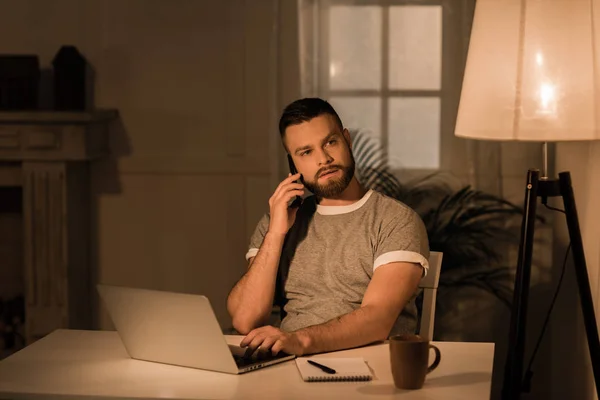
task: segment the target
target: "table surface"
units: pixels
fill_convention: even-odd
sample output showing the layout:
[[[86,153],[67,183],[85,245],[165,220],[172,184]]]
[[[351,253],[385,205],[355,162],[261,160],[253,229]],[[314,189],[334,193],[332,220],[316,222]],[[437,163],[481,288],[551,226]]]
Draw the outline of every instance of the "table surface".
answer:
[[[397,390],[393,383],[390,366],[388,344],[384,343],[348,350],[315,355],[314,358],[341,357],[364,357],[373,373],[374,379],[369,382],[303,382],[294,361],[289,361],[240,375],[235,375],[130,359],[117,333],[113,331],[58,330],[0,362],[0,398],[23,399],[113,399],[117,398],[222,399],[245,399],[249,398],[276,399],[386,399],[490,399],[494,343],[436,342],[443,356],[439,367],[428,376],[423,389],[411,391]],[[242,336],[226,336],[228,343],[238,344]]]

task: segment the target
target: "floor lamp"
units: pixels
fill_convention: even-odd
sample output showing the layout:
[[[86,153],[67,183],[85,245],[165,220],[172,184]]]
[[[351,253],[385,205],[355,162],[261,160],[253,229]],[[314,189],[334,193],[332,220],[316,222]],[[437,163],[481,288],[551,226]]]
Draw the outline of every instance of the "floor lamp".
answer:
[[[519,399],[523,388],[523,367],[534,226],[538,196],[545,202],[550,197],[562,197],[564,205],[580,299],[597,393],[600,398],[600,343],[573,191],[569,172],[561,172],[558,179],[548,178],[547,143],[557,141],[600,140],[600,0],[477,0],[456,125],[455,135],[464,138],[507,141],[512,140],[541,142],[543,151],[543,170],[532,169],[528,171],[525,186],[524,216],[522,226],[511,316],[508,349],[502,392],[502,399]]]

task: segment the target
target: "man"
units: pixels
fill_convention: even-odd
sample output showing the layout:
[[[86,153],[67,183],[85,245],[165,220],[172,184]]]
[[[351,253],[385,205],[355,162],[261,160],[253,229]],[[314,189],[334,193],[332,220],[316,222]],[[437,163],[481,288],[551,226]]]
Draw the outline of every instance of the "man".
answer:
[[[280,119],[279,128],[284,146],[298,171],[281,182],[269,200],[270,212],[261,219],[251,239],[250,248],[247,254],[248,270],[229,294],[227,306],[235,329],[246,336],[240,344],[251,352],[257,350],[303,355],[355,347],[386,339],[392,333],[414,333],[416,326],[416,307],[414,301],[420,279],[427,272],[429,255],[427,235],[423,222],[413,210],[398,201],[362,187],[354,175],[355,166],[349,133],[330,104],[318,98],[308,98],[295,101],[286,107]],[[282,285],[284,317],[280,328],[264,326],[276,297],[278,279]],[[296,196],[303,196],[305,187],[315,195],[305,198],[300,207],[288,206]]]

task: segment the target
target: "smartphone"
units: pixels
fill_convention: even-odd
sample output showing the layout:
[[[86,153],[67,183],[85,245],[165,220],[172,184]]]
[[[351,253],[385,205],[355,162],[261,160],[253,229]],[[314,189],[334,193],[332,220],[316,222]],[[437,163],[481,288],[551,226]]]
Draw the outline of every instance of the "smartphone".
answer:
[[[298,173],[294,163],[292,159],[291,155],[288,154],[287,156],[289,168],[291,174],[294,175]],[[296,196],[296,197],[291,203],[288,207],[298,207],[301,205],[302,201],[302,197],[298,196]]]

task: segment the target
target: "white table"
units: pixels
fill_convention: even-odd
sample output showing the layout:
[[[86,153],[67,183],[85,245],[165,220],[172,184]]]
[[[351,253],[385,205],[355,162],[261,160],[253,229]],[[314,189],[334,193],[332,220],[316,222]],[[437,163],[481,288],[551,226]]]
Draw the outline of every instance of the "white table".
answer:
[[[217,399],[358,399],[453,399],[462,400],[489,399],[490,395],[494,345],[489,343],[436,342],[442,353],[442,360],[438,368],[429,375],[423,389],[414,391],[403,391],[395,388],[392,380],[387,343],[349,350],[323,354],[314,357],[364,357],[373,371],[375,380],[368,382],[337,382],[307,383],[302,380],[293,360],[247,373],[239,376],[131,359],[126,352],[117,333],[112,331],[58,330],[0,362],[0,399],[106,399],[122,398]],[[228,343],[239,343],[240,336],[228,336]]]

